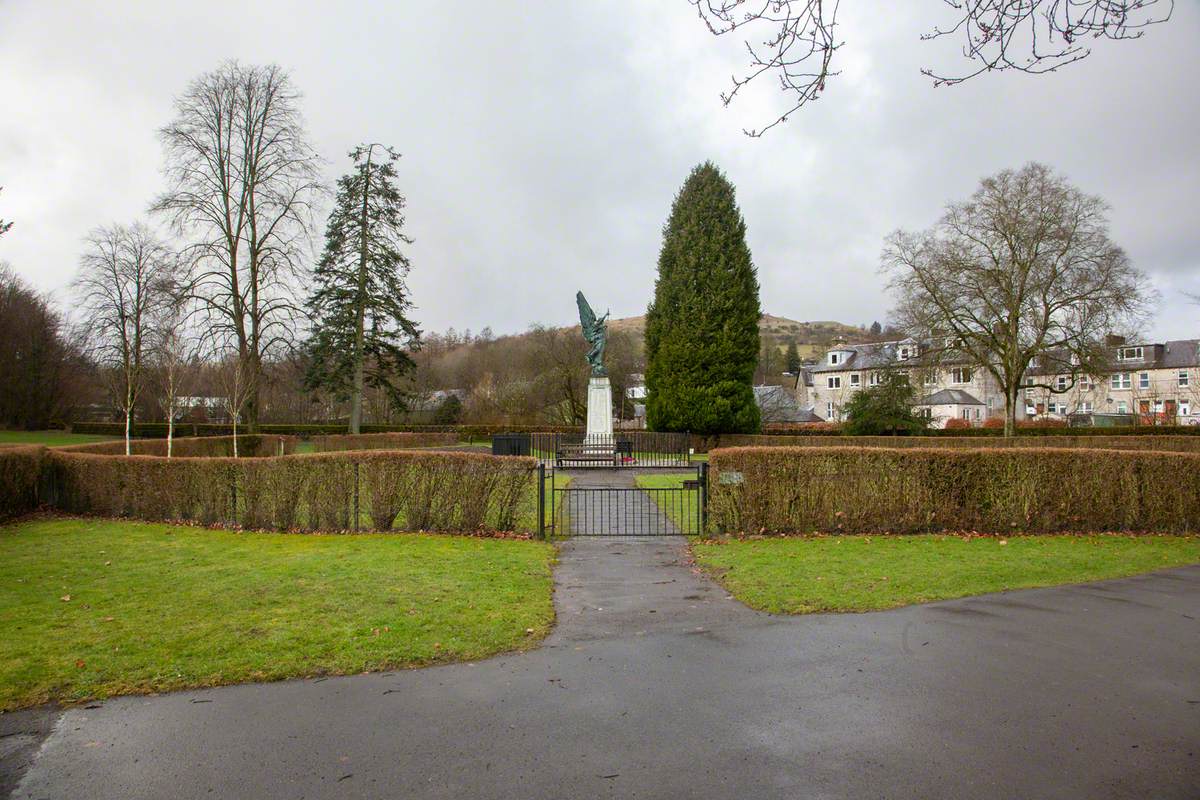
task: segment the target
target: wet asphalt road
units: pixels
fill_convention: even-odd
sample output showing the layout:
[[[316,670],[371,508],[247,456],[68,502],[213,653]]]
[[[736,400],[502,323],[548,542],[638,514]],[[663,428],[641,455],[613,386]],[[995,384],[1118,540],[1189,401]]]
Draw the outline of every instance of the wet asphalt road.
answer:
[[[1200,566],[1096,584],[1009,593],[869,614],[776,617],[747,610],[691,569],[683,540],[671,539],[575,539],[564,546],[556,573],[559,626],[539,651],[481,662],[394,673],[232,687],[147,698],[123,698],[61,714],[13,795],[20,798],[697,798],[1200,798]]]

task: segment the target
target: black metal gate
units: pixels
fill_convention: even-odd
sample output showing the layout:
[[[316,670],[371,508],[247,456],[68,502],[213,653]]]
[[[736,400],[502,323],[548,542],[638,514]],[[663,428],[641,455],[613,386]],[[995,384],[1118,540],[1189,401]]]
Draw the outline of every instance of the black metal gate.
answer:
[[[680,476],[679,485],[659,486],[635,486],[555,485],[554,470],[541,465],[539,469],[542,490],[539,494],[540,534],[542,538],[577,536],[641,536],[698,535],[707,529],[707,487],[708,465],[702,462],[688,475]],[[667,474],[665,482],[674,484],[676,476]]]

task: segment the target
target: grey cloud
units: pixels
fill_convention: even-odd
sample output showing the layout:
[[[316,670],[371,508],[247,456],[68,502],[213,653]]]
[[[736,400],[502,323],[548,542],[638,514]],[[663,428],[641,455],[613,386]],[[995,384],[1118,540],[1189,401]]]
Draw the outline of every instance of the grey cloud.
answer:
[[[843,75],[832,81],[826,96],[760,141],[740,135],[779,99],[767,92],[723,110],[716,95],[741,58],[736,41],[711,39],[683,0],[648,5],[630,0],[610,3],[342,4],[336,12],[286,3],[109,4],[9,2],[0,7],[0,93],[7,105],[0,123],[0,215],[18,223],[0,242],[0,257],[45,289],[60,289],[71,279],[83,235],[93,226],[140,216],[160,184],[156,128],[169,119],[171,98],[194,76],[228,57],[286,65],[305,94],[305,113],[332,180],[346,166],[345,151],[362,139],[384,140],[404,153],[399,172],[409,201],[413,270],[410,283],[424,328],[519,330],[531,322],[570,323],[576,288],[620,316],[642,313],[652,291],[659,236],[673,195],[693,164],[710,157],[736,181],[768,312],[796,318],[867,322],[885,317],[889,303],[876,272],[882,237],[893,228],[931,225],[946,201],[967,196],[981,176],[1034,159],[1045,161],[1111,202],[1114,233],[1165,294],[1154,336],[1195,337],[1195,310],[1180,293],[1200,289],[1200,234],[1194,221],[1200,195],[1200,153],[1192,143],[1200,111],[1192,82],[1200,70],[1200,9],[1177,3],[1175,18],[1139,42],[1104,43],[1090,59],[1049,77],[995,75],[952,89],[934,89],[918,68],[955,58],[954,44],[918,42],[929,20],[864,2],[844,3]]]

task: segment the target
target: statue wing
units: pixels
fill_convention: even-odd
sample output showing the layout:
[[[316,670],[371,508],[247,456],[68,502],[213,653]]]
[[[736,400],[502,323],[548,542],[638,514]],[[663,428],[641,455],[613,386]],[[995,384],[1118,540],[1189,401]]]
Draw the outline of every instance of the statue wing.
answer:
[[[592,309],[581,291],[577,292],[577,301],[582,329],[586,335],[595,328],[596,321],[596,317]]]

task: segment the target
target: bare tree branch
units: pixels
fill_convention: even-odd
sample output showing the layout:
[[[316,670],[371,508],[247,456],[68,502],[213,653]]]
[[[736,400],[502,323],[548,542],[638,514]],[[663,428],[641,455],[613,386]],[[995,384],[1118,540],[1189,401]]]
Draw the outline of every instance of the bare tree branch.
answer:
[[[1170,19],[1175,0],[943,0],[955,13],[952,24],[935,26],[920,38],[924,41],[956,36],[961,42],[963,56],[976,64],[969,71],[953,74],[923,68],[921,73],[933,79],[935,86],[955,85],[990,71],[1014,70],[1031,74],[1050,72],[1087,57],[1092,52],[1087,42],[1095,39],[1123,40],[1140,38],[1148,27]],[[788,120],[789,116],[821,95],[828,79],[839,74],[831,68],[835,52],[844,44],[836,35],[839,0],[688,0],[713,35],[720,36],[742,31],[749,62],[746,73],[731,77],[731,88],[720,95],[725,106],[729,106],[742,89],[765,74],[774,74],[779,90],[789,97],[786,110],[760,129],[743,129],[747,136],[757,137]]]

